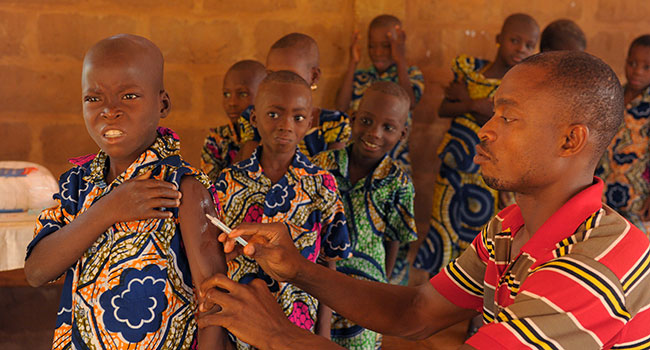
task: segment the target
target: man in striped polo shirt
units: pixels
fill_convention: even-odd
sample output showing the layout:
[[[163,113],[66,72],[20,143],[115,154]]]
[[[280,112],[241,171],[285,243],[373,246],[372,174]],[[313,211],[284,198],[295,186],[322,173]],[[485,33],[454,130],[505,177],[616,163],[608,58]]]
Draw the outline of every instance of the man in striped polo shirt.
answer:
[[[243,251],[254,258],[274,278],[294,283],[359,325],[382,333],[420,339],[481,312],[486,324],[460,348],[465,349],[645,349],[650,348],[650,242],[642,232],[600,201],[604,183],[593,175],[597,162],[621,123],[623,114],[623,98],[621,86],[614,72],[601,60],[585,53],[561,51],[538,54],[513,67],[505,76],[495,96],[495,115],[482,127],[475,162],[479,164],[486,183],[495,189],[515,192],[517,204],[505,209],[492,219],[468,249],[427,284],[416,287],[402,287],[352,279],[302,259],[293,247],[284,226],[246,226],[233,231],[226,243],[226,251],[233,250],[232,236],[246,234],[251,242]],[[292,348],[333,349],[335,345],[301,331],[286,321],[261,282],[242,287],[219,275],[204,283],[202,291],[206,301],[222,305],[222,312],[199,319],[201,327],[212,324],[224,326],[244,340],[261,348]],[[231,293],[222,293],[211,287],[221,287]]]

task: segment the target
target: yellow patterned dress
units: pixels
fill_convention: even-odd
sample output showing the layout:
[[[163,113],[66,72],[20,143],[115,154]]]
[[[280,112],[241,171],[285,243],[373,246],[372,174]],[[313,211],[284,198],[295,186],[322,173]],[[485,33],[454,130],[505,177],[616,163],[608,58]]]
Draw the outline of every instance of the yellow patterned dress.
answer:
[[[627,105],[625,110],[624,121],[609,146],[601,161],[601,165],[597,171],[597,175],[605,181],[605,189],[603,193],[603,201],[609,206],[616,210],[647,234],[650,230],[650,223],[642,220],[640,214],[644,203],[650,193],[650,187],[648,173],[648,167],[650,163],[650,88],[646,88],[642,95],[636,98]]]
[[[196,346],[197,325],[194,317],[195,305],[191,275],[182,242],[177,208],[172,208],[173,217],[168,219],[153,219],[116,223],[100,236],[66,273],[54,335],[53,349],[190,349]],[[180,140],[170,129],[159,128],[157,140],[144,153],[109,185],[104,180],[108,157],[104,152],[71,160],[76,166],[62,175],[59,183],[60,191],[54,195],[57,205],[42,212],[39,216],[35,230],[36,236],[28,247],[27,254],[45,237],[61,228],[87,210],[91,205],[126,181],[149,171],[152,177],[173,183],[178,187],[183,176],[193,176],[214,194],[214,190],[206,176],[186,163],[180,156]]]
[[[454,118],[437,151],[442,164],[434,186],[433,205],[429,231],[417,254],[414,266],[425,270],[434,275],[467,248],[486,223],[496,214],[498,193],[486,185],[480,175],[479,166],[474,163],[475,147],[480,141],[477,134],[481,127],[471,114],[465,114]],[[500,80],[484,78],[483,73],[489,66],[488,61],[464,55],[455,58],[452,68],[456,81],[464,81],[467,85],[470,98],[477,99],[492,97],[500,84]]]
[[[236,157],[240,149],[240,136],[235,130],[233,123],[229,123],[215,128],[211,128],[205,140],[201,153],[201,170],[214,182],[223,169],[233,164]]]

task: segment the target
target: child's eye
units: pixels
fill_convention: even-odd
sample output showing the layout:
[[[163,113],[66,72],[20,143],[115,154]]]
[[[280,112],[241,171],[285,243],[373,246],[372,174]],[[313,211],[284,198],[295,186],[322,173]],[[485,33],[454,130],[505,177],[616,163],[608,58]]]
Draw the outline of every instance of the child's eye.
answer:
[[[280,116],[279,115],[277,112],[268,112],[267,114],[270,118],[274,119]]]
[[[249,96],[249,93],[247,92],[240,92],[239,95],[240,97],[245,98]]]
[[[384,129],[387,131],[391,132],[395,130],[396,128],[394,126],[390,125],[386,125],[385,124]]]
[[[231,97],[231,93],[229,92],[224,92],[223,95],[225,98],[229,98]]]
[[[514,38],[510,40],[512,41],[511,42],[514,44],[519,44],[520,41],[518,40],[520,39]]]
[[[139,97],[137,94],[132,93],[128,93],[123,96],[123,99],[128,100],[135,99]]]
[[[362,124],[367,125],[371,125],[372,123],[372,121],[370,119],[366,118],[361,118],[360,120]]]
[[[297,115],[294,117],[295,121],[301,121],[305,120],[305,116],[301,115]]]
[[[85,98],[84,96],[84,101],[87,102],[98,102],[99,100],[99,98],[94,96],[86,96]]]
[[[631,68],[635,68],[636,66],[636,62],[634,61],[627,61],[628,66],[633,67]]]

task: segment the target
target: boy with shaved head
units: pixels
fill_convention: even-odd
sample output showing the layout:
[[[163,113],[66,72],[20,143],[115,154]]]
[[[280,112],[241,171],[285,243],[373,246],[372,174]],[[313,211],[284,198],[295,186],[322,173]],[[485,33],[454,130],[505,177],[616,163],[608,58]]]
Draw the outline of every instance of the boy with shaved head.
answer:
[[[25,268],[26,279],[32,286],[40,286],[66,273],[52,349],[120,348],[175,349],[206,348],[228,348],[230,344],[224,330],[215,326],[198,332],[195,317],[196,306],[193,288],[214,273],[227,270],[221,244],[213,240],[218,230],[206,222],[205,213],[215,215],[214,189],[207,177],[184,161],[180,154],[180,141],[172,130],[157,127],[160,120],[169,114],[171,103],[163,84],[163,58],[159,49],[147,39],[134,35],[122,34],[102,40],[91,47],[84,58],[82,74],[83,117],[89,134],[101,149],[98,154],[71,159],[74,167],[60,177],[60,192],[54,195],[57,205],[42,212],[38,218],[35,237],[28,247]]]
[[[266,70],[262,63],[252,60],[243,60],[237,62],[227,71],[223,81],[222,96],[223,107],[229,120],[228,124],[222,125],[216,128],[211,128],[205,140],[201,153],[201,170],[214,182],[222,169],[233,164],[241,147],[242,134],[238,121],[241,114],[253,103],[259,83],[266,75]]]
[[[234,248],[234,237],[245,234],[250,244],[242,250],[277,279],[290,281],[311,293],[338,312],[363,326],[384,333],[420,339],[481,312],[485,323],[460,349],[604,349],[647,348],[650,340],[650,268],[650,241],[641,231],[600,201],[604,183],[593,175],[599,159],[620,125],[623,114],[623,93],[615,72],[600,59],[579,51],[556,51],[535,55],[509,70],[496,93],[494,114],[481,129],[475,158],[487,183],[496,189],[514,192],[517,204],[507,207],[493,218],[465,252],[423,286],[403,287],[358,280],[309,264],[292,250],[282,227],[245,227],[220,236],[228,252]],[[201,286],[207,300],[224,306],[221,313],[200,318],[199,325],[228,325],[228,329],[249,342],[275,346],[272,334],[281,333],[289,348],[299,348],[309,340],[320,341],[310,349],[337,349],[335,345],[300,332],[279,320],[277,309],[261,306],[268,304],[268,294],[255,283],[243,288],[221,275],[216,275]],[[263,332],[247,321],[263,318],[267,326]],[[217,286],[230,293],[209,288]]]

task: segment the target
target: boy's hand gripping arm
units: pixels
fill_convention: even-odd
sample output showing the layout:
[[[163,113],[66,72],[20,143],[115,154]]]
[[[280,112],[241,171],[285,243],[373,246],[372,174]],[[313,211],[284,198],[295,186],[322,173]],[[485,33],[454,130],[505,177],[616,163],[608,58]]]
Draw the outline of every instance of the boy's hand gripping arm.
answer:
[[[149,179],[150,171],[138,177],[125,182],[99,200],[72,221],[53,233],[43,238],[34,248],[25,263],[25,273],[29,284],[36,287],[53,280],[59,276],[78,261],[84,253],[97,239],[104,232],[115,223],[155,218],[164,219],[172,216],[171,212],[158,210],[161,208],[179,207],[181,195],[173,184],[155,179]]]

